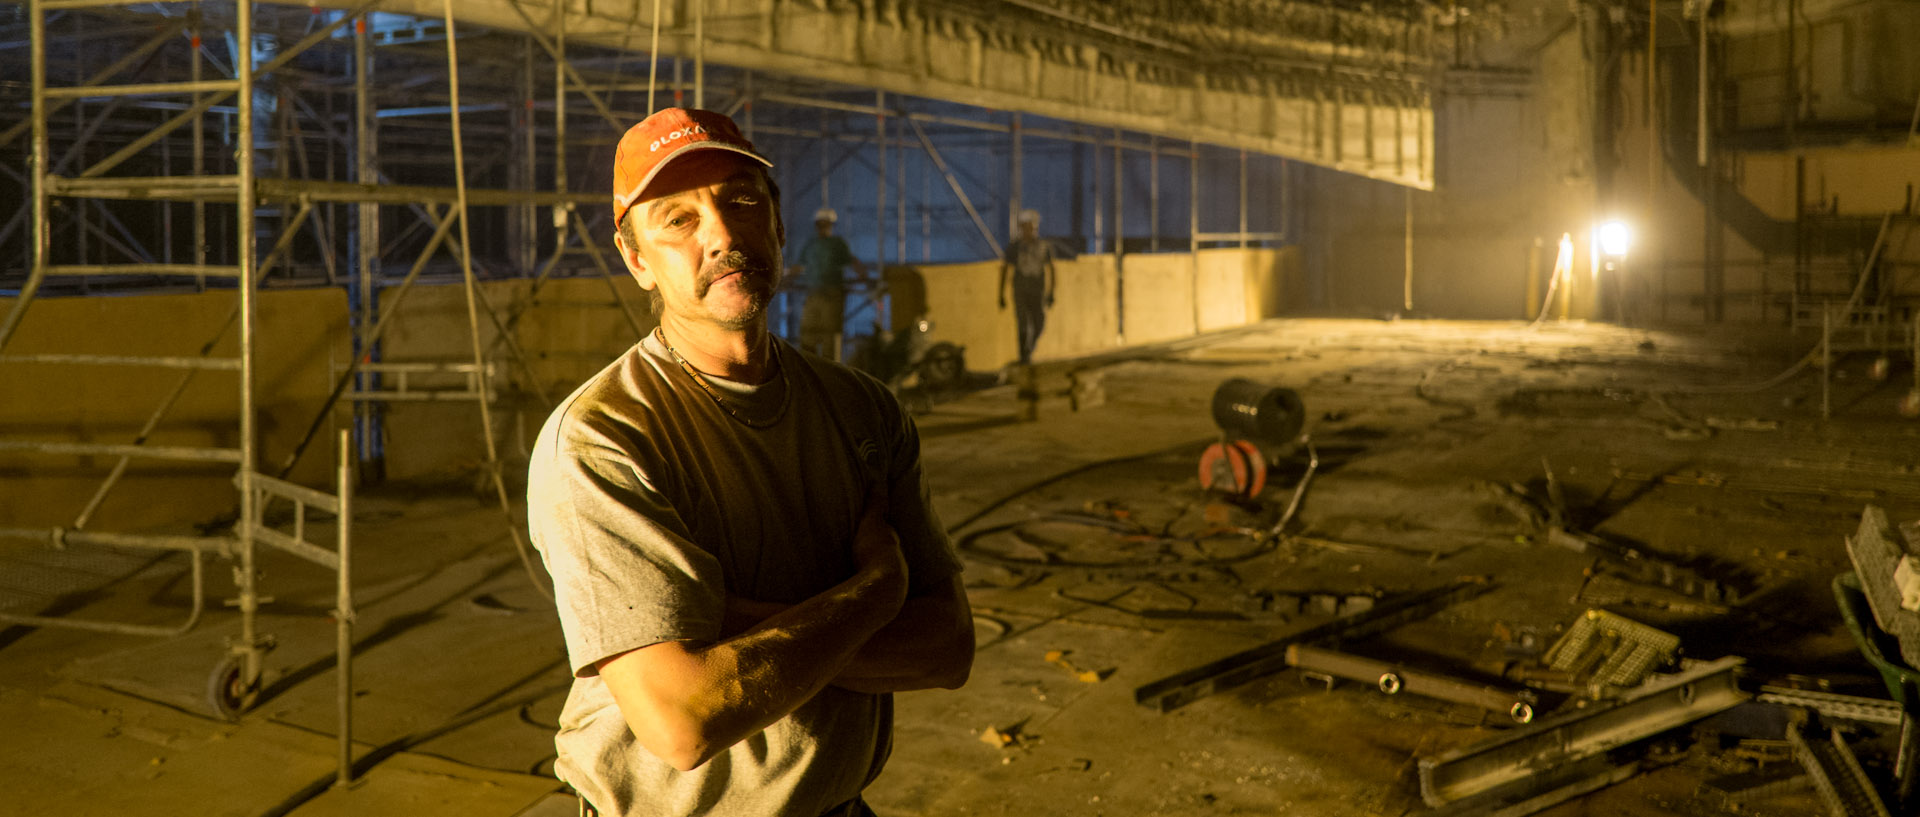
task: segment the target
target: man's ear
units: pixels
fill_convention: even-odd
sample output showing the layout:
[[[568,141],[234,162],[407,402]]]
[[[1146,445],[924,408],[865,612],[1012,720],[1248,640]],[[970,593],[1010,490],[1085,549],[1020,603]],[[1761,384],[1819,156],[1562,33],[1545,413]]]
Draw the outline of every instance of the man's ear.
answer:
[[[623,233],[616,231],[615,236],[616,248],[621,259],[642,290],[653,290],[657,283],[648,266],[636,247],[628,244]]]

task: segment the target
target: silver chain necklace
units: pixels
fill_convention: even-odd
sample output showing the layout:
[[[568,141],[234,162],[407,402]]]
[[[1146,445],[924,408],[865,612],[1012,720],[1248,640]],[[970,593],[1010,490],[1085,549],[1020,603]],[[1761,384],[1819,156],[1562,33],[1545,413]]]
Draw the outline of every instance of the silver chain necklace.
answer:
[[[779,422],[784,416],[791,401],[791,389],[786,369],[778,350],[778,341],[769,339],[773,349],[773,360],[780,377],[781,396],[779,405],[771,417],[764,419],[751,419],[739,412],[712,387],[706,376],[690,364],[666,339],[662,330],[658,326],[655,331],[656,336],[672,357],[706,395],[726,414],[744,425],[754,428],[767,428]]]

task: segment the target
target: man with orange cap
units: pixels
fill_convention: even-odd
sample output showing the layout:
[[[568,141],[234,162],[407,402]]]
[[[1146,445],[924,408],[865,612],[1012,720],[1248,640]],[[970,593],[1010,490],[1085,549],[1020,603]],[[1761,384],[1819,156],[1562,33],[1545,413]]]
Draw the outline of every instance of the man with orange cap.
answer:
[[[852,369],[793,348],[767,331],[766,308],[779,283],[784,232],[769,163],[723,114],[668,108],[629,129],[617,149],[614,173],[615,245],[637,283],[650,292],[660,327],[561,402],[540,433],[529,467],[530,532],[549,572],[575,683],[560,718],[555,769],[599,815],[871,815],[860,793],[878,775],[890,751],[893,691],[959,687],[970,672],[973,644],[971,617],[952,547],[930,505],[913,421],[882,384]]]

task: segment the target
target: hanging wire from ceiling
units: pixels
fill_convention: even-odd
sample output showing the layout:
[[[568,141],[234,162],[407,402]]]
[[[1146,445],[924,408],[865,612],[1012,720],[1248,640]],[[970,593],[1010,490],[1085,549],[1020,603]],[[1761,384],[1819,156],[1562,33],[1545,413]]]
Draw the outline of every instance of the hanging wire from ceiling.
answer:
[[[655,110],[655,93],[658,68],[658,59],[661,22],[661,0],[654,0],[653,7],[651,41],[649,53],[648,91],[647,102],[647,112],[650,116]]]

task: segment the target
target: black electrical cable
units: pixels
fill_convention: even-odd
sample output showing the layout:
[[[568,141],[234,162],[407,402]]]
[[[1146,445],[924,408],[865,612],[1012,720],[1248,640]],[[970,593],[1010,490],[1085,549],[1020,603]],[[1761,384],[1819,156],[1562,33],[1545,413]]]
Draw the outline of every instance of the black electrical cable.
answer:
[[[956,533],[1017,498],[1065,479],[1103,467],[1152,458],[1178,452],[1195,446],[1215,442],[1218,438],[1206,437],[1142,453],[1100,460],[1083,464],[1023,486],[986,504],[958,522],[948,526],[947,531],[950,535]]]
[[[1043,568],[1107,570],[1116,569],[1149,569],[1171,564],[1194,568],[1222,567],[1246,561],[1273,551],[1277,546],[1279,538],[1254,531],[1255,546],[1244,552],[1228,556],[1199,559],[1131,559],[1096,561],[1049,558],[1037,560],[1004,555],[978,546],[980,540],[992,535],[1014,531],[1036,521],[1049,521],[1088,525],[1142,537],[1161,544],[1197,543],[1204,537],[1183,537],[1152,533],[1138,527],[1078,514],[1054,514],[1035,520],[1021,520],[978,529],[959,538],[955,543],[956,549],[978,559],[1016,568]]]

